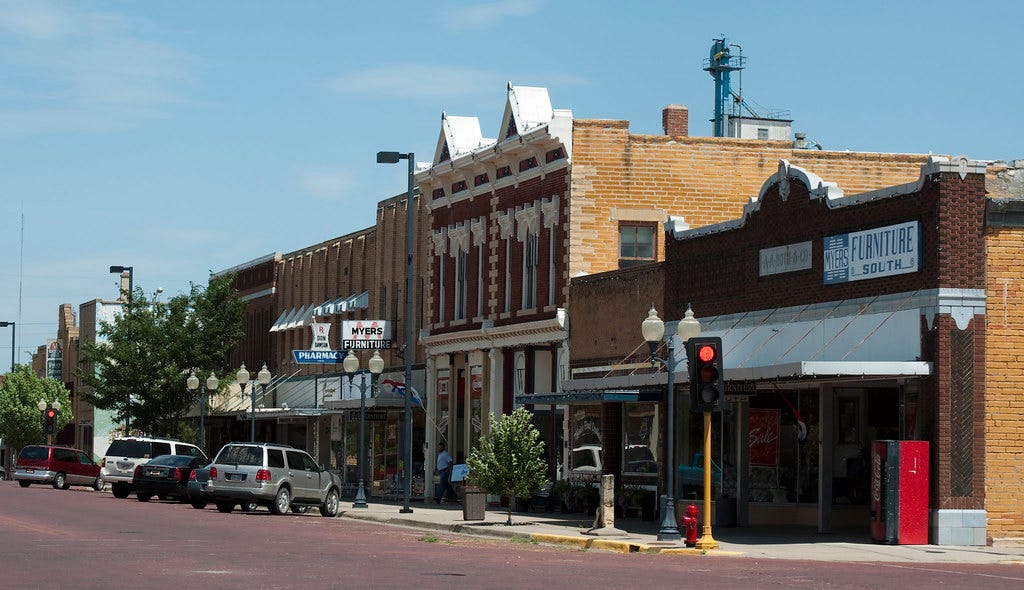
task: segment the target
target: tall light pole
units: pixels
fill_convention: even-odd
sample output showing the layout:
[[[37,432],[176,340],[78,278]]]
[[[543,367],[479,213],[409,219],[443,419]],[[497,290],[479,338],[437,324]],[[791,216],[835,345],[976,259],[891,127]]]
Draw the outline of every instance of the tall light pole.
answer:
[[[368,508],[365,489],[365,467],[366,463],[364,446],[365,418],[365,404],[367,385],[364,381],[360,380],[358,387],[360,394],[359,450],[359,480],[357,492],[352,508]],[[384,361],[377,350],[368,362],[371,377],[370,390],[374,387],[377,378],[384,370]],[[359,361],[352,349],[348,354],[343,362],[343,367],[348,376],[351,385],[355,386],[354,377],[359,368]]]
[[[16,322],[11,321],[11,322],[4,321],[0,323],[0,327],[11,327],[12,330],[11,335],[11,371],[13,374],[15,367],[15,362],[16,358],[15,351],[15,340]]]
[[[667,352],[666,358],[657,357],[656,352],[665,334],[664,322],[658,317],[656,310],[652,304],[648,317],[642,323],[641,329],[643,336],[649,347],[652,366],[658,362],[667,368],[667,423],[665,465],[665,485],[666,493],[662,500],[662,523],[658,535],[658,541],[676,541],[681,538],[676,518],[675,484],[677,469],[675,461],[675,394],[674,390],[676,365],[674,340],[670,337],[666,342]],[[692,311],[688,310],[687,317],[679,322],[677,332],[685,347],[688,340],[700,333],[700,325],[693,317]]]
[[[219,387],[219,380],[212,370],[205,382],[207,391],[204,396],[203,403],[201,407],[201,425],[200,442],[204,452],[206,452],[205,444],[206,440],[205,431],[205,417],[209,400],[209,396],[216,392]]]
[[[126,302],[130,305],[133,293],[133,266],[111,265],[108,271],[113,274],[120,274],[124,272],[128,272],[128,278],[129,282],[128,291],[126,298]],[[130,414],[131,394],[129,393],[126,400],[125,413],[125,435],[130,436]]]
[[[413,310],[412,301],[413,279],[414,189],[415,159],[413,151],[405,154],[389,151],[379,151],[376,157],[378,163],[396,164],[401,159],[408,159],[407,216],[405,295],[405,311],[404,374],[406,390],[404,409],[404,425],[405,449],[404,470],[405,474],[403,507],[399,513],[413,513],[410,503],[412,474],[412,419],[411,396],[412,387],[411,364],[415,347],[413,341]]]
[[[241,390],[241,394],[244,395],[246,385],[249,381],[250,373],[245,367],[243,362],[236,374],[236,381],[239,385]],[[251,442],[255,442],[255,385],[250,386],[251,404],[250,412],[251,432]]]

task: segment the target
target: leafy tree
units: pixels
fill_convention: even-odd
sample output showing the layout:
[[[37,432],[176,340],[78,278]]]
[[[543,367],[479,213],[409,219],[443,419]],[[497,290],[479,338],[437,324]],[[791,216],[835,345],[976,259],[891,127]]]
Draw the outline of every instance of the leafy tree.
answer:
[[[508,496],[509,501],[507,525],[512,525],[512,498],[531,498],[546,482],[546,466],[542,458],[544,443],[540,438],[540,433],[532,423],[530,412],[521,407],[497,420],[492,413],[489,417],[490,433],[480,440],[480,445],[472,450],[467,462],[470,472],[469,476],[474,483],[489,494]]]
[[[114,323],[101,322],[98,341],[83,344],[81,358],[83,365],[77,373],[88,388],[81,394],[97,408],[115,411],[118,419],[129,418],[132,430],[163,436],[179,437],[184,433],[182,419],[195,400],[185,387],[185,380],[190,369],[211,370],[222,375],[228,371],[226,353],[236,346],[242,335],[241,320],[245,305],[232,286],[233,275],[223,275],[212,279],[205,288],[192,284],[189,293],[176,296],[165,302],[148,302],[140,289],[125,304]]]
[[[4,376],[0,388],[0,436],[11,449],[19,449],[29,444],[37,444],[45,442],[46,438],[38,405],[39,399],[51,404],[56,400],[61,406],[56,418],[56,428],[60,430],[73,419],[69,393],[62,383],[52,378],[38,378],[28,365],[18,365],[13,372]]]

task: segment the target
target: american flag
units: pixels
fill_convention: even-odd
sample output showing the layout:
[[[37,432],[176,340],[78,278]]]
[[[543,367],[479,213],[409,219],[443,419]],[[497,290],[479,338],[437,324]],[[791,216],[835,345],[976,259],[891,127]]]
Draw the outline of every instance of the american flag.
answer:
[[[406,394],[406,384],[389,379],[385,379],[380,382],[385,385],[389,385],[392,387],[392,391],[404,397]],[[412,396],[411,401],[425,408],[425,404],[421,396],[415,388],[410,388],[412,391]]]

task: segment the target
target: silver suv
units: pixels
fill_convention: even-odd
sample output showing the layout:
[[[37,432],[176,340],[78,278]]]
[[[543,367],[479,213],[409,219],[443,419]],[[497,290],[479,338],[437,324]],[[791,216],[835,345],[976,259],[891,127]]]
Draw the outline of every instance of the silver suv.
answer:
[[[225,444],[209,466],[209,479],[205,490],[207,497],[212,499],[220,512],[230,513],[236,505],[252,502],[267,506],[273,514],[284,514],[290,509],[300,513],[311,506],[317,506],[324,517],[335,517],[339,511],[341,482],[339,476],[320,466],[304,451],[285,445],[270,443],[236,443]]]
[[[170,439],[139,437],[123,437],[113,440],[101,462],[101,477],[104,482],[111,484],[112,494],[118,498],[126,498],[131,494],[135,467],[145,463],[158,455],[185,455],[207,459],[207,455],[200,449],[194,445]]]

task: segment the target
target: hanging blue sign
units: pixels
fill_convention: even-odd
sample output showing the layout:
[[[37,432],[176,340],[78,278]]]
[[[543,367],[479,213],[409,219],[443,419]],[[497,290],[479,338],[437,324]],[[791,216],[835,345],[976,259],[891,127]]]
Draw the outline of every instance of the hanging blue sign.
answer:
[[[342,351],[332,350],[293,350],[293,355],[296,363],[303,364],[340,364],[343,360]]]

